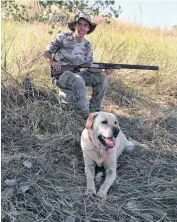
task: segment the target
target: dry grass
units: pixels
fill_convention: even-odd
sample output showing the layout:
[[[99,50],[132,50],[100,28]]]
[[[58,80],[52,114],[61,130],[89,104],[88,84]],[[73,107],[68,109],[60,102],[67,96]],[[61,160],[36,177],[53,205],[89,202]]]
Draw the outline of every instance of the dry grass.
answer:
[[[7,222],[11,221],[18,222],[24,221],[33,222],[42,222],[65,221],[68,216],[72,215],[76,217],[78,222],[82,222],[86,221],[93,222],[97,221],[101,222],[120,221],[124,222],[135,221],[155,222],[160,221],[176,221],[177,213],[177,124],[177,104],[173,103],[173,106],[168,104],[157,104],[140,99],[120,82],[111,82],[105,102],[105,110],[117,114],[122,128],[127,135],[140,142],[148,145],[149,149],[137,147],[131,155],[123,154],[118,161],[118,178],[109,191],[107,200],[103,202],[85,197],[86,181],[84,171],[84,166],[82,154],[80,146],[80,134],[84,127],[85,122],[80,115],[71,111],[66,112],[62,111],[56,100],[49,100],[51,91],[44,89],[45,96],[25,97],[23,86],[10,78],[6,83],[3,79],[2,92],[2,221]],[[97,182],[97,187],[101,184]]]

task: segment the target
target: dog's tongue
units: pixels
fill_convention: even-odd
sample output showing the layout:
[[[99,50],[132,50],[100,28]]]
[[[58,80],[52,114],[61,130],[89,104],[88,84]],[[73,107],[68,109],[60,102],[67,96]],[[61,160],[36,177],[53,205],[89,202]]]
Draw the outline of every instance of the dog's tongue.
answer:
[[[114,147],[115,146],[115,142],[112,140],[108,138],[103,139],[105,140],[106,144],[107,144],[111,147]]]

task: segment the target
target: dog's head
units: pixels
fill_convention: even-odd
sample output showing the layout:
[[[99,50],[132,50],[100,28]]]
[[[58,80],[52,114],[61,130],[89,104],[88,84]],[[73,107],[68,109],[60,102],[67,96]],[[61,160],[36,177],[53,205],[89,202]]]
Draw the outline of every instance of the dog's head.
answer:
[[[120,130],[117,117],[114,114],[105,112],[97,112],[95,113],[91,113],[88,118],[86,124],[86,129],[90,129],[91,133],[92,133],[93,143],[97,143],[93,145],[99,145],[99,146],[107,149],[108,148],[112,148],[116,145],[115,142]]]

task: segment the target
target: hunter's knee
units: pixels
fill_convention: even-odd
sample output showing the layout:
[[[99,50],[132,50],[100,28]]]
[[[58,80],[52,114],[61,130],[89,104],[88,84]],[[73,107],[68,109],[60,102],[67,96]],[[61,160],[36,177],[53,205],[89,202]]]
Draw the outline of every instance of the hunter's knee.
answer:
[[[77,76],[76,77],[73,83],[73,86],[76,88],[84,89],[85,87],[85,83],[84,79],[80,76],[79,75]]]

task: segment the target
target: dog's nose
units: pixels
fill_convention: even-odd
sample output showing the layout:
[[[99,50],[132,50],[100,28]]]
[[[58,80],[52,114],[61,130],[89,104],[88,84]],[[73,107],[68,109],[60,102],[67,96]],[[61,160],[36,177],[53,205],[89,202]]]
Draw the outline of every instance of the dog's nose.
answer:
[[[113,127],[113,136],[116,138],[119,132],[119,129],[117,127]]]

